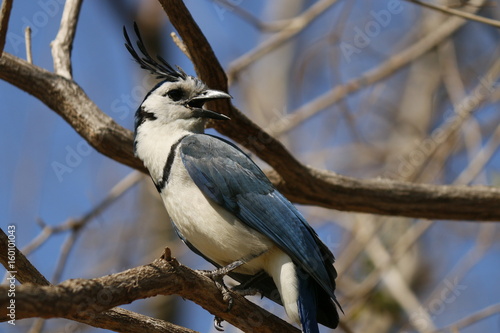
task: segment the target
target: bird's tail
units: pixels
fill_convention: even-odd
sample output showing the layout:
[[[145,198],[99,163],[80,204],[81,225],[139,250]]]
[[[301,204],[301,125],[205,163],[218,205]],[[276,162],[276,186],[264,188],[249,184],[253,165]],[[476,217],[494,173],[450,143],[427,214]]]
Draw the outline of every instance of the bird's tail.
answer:
[[[317,287],[315,282],[312,277],[309,276],[303,272],[298,273],[299,291],[298,304],[298,308],[300,320],[302,327],[303,333],[319,333],[317,318],[317,310],[318,302]]]

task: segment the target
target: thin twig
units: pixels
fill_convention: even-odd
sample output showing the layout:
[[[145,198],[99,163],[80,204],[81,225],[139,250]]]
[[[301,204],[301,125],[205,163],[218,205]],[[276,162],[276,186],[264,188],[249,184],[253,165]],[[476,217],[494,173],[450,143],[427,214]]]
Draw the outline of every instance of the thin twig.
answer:
[[[493,27],[500,28],[500,21],[483,17],[467,12],[447,7],[442,5],[425,2],[417,0],[405,0],[419,5],[425,7],[447,14],[457,16],[465,19],[474,21],[493,26]]]
[[[56,267],[52,276],[51,281],[53,284],[57,284],[61,279],[63,272],[68,260],[70,253],[73,248],[78,237],[81,233],[79,231],[83,229],[73,229],[70,234],[66,239],[62,246],[60,251],[59,256]]]
[[[495,242],[495,225],[489,224],[484,224],[480,226],[476,240],[475,245],[466,253],[463,256],[457,263],[455,267],[448,272],[445,277],[441,279],[441,282],[434,286],[433,290],[426,299],[424,303],[428,305],[434,300],[439,298],[443,290],[444,289],[448,288],[448,284],[452,283],[452,284],[460,282],[466,274],[470,271],[472,267],[476,265],[486,252]]]
[[[454,323],[435,331],[435,333],[442,332],[458,332],[462,329],[471,325],[479,321],[489,317],[496,314],[500,313],[500,304],[494,304],[489,306],[466,317],[461,319]]]
[[[363,223],[363,228],[357,228],[356,238],[362,243],[366,245],[366,252],[377,269],[385,269],[381,277],[387,289],[393,297],[401,306],[409,317],[418,310],[422,306],[418,299],[405,280],[402,274],[378,236],[372,236],[375,231],[375,224],[367,217],[358,222]],[[425,323],[427,328],[434,329],[434,324],[430,315],[424,313],[421,318]],[[418,331],[422,332],[426,331],[415,325],[415,327]],[[387,263],[392,264],[385,270]],[[368,242],[366,237],[372,238]]]
[[[3,0],[0,9],[0,57],[2,56],[6,40],[6,38],[8,27],[9,20],[13,2],[13,0]]]
[[[181,39],[175,32],[171,32],[171,34],[170,34],[172,39],[176,45],[184,54],[192,63],[191,55],[190,57],[189,51],[186,46]]]
[[[25,29],[25,34],[26,52],[26,58],[28,63],[33,64],[32,52],[31,41],[31,29],[28,25]]]
[[[42,318],[36,318],[33,322],[28,332],[29,333],[36,333],[43,332],[44,327],[46,322],[46,320]]]
[[[80,11],[82,3],[82,0],[67,0],[62,15],[60,27],[57,36],[51,44],[53,60],[54,62],[54,72],[68,79],[72,79],[71,53]]]

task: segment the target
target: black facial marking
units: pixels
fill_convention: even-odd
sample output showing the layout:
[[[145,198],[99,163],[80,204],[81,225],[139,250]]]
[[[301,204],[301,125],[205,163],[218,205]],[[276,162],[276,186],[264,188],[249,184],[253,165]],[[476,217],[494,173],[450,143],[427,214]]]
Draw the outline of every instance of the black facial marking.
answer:
[[[137,133],[137,128],[147,120],[156,120],[157,118],[154,114],[154,113],[146,111],[144,107],[142,106],[141,105],[137,111],[136,110],[135,121],[135,130]]]

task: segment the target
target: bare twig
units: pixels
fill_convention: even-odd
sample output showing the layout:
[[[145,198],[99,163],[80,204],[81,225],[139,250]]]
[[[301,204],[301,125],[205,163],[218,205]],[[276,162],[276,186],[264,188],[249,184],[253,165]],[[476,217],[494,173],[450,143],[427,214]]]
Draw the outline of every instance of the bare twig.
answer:
[[[175,32],[173,32],[170,34],[172,39],[179,49],[183,52],[186,57],[192,61],[188,50],[186,46]]]
[[[474,21],[493,26],[493,27],[500,28],[500,21],[483,17],[467,12],[447,7],[442,5],[425,2],[417,0],[406,0],[406,1],[414,3],[424,7],[432,9],[443,13],[460,17],[465,19]]]
[[[71,53],[80,11],[82,3],[82,0],[68,0],[65,4],[64,10],[62,15],[60,27],[57,35],[55,39],[51,44],[54,63],[54,72],[68,79],[72,79]]]
[[[16,273],[15,276],[17,280],[21,283],[31,283],[37,285],[46,286],[50,285],[49,281],[34,267],[24,255],[24,254],[17,249],[17,247],[14,247],[15,255],[15,269]],[[7,254],[9,249],[8,244],[8,238],[4,231],[0,228],[0,262],[8,271],[12,271],[11,270],[8,263],[9,259]]]
[[[461,281],[466,274],[470,271],[472,267],[476,265],[490,247],[494,244],[496,239],[495,234],[495,226],[486,224],[479,228],[475,243],[473,247],[463,255],[463,257],[457,262],[456,266],[447,273],[446,276],[441,279],[440,283],[436,284],[424,303],[428,305],[436,299],[441,297],[443,289],[448,288],[448,283],[457,284]]]
[[[442,332],[458,332],[462,329],[491,316],[500,313],[500,304],[494,304],[487,307],[471,315],[461,319],[458,321],[445,327],[435,331],[435,333]]]
[[[73,229],[69,235],[66,239],[62,246],[59,254],[59,258],[51,280],[54,284],[59,282],[63,273],[64,267],[66,266],[71,250],[72,250],[77,239],[80,234],[80,229]]]
[[[31,43],[31,29],[28,25],[25,30],[25,34],[26,52],[26,59],[28,63],[33,64],[32,50]]]
[[[38,333],[43,331],[46,321],[46,320],[40,318],[36,318],[38,319],[35,319],[27,333]]]
[[[401,306],[409,317],[418,310],[422,306],[418,299],[407,283],[396,265],[395,265],[392,257],[382,243],[378,236],[374,236],[375,232],[375,224],[371,221],[363,221],[363,228],[358,228],[356,236],[361,243],[366,245],[366,252],[377,269],[384,272],[381,277],[387,289],[393,297]],[[421,319],[425,322],[427,328],[435,329],[431,316],[424,312]],[[420,327],[414,326],[419,332],[425,332]]]
[[[13,0],[3,0],[0,9],[0,57],[2,56],[6,40],[6,38],[8,27],[9,20],[13,2]]]

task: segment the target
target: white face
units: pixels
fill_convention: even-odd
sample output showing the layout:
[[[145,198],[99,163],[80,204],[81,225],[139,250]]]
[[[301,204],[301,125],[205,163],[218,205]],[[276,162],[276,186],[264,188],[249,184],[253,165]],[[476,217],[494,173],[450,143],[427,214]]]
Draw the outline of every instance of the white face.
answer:
[[[164,123],[169,123],[179,119],[187,119],[192,117],[194,109],[203,107],[204,101],[200,100],[191,100],[195,97],[203,93],[208,88],[202,82],[189,76],[187,79],[176,82],[162,82],[159,86],[148,95],[140,107],[146,112],[152,114],[159,120]]]

